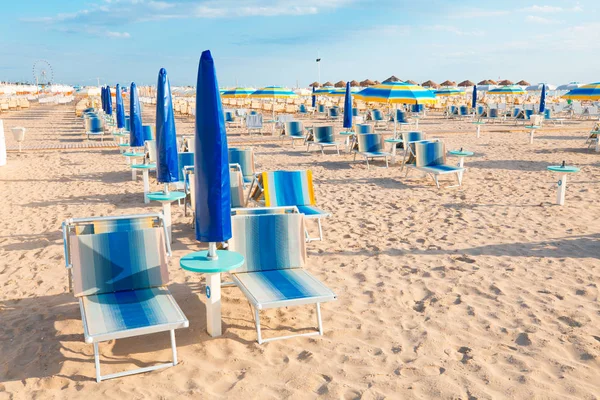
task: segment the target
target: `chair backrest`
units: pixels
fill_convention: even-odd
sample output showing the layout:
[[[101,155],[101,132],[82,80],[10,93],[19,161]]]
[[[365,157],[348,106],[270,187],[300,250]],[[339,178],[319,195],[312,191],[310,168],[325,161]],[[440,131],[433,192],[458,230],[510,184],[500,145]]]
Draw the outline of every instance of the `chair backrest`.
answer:
[[[374,133],[370,133],[368,134],[361,134],[357,135],[358,149],[359,152],[379,152],[383,151],[383,135]]]
[[[281,206],[277,207],[263,207],[241,208],[231,209],[231,215],[252,215],[275,214],[298,213],[298,208],[295,206]]]
[[[89,121],[89,131],[94,133],[98,133],[103,132],[103,124],[102,119],[96,117],[92,117]]]
[[[306,113],[307,111],[306,106],[304,104],[300,104],[299,108],[299,112],[302,113]]]
[[[230,200],[232,208],[245,207],[244,194],[243,189],[244,185],[242,172],[236,168],[231,168],[230,164],[230,185],[231,193]]]
[[[334,133],[333,126],[320,126],[316,127],[313,127],[313,132],[315,136],[315,142],[320,143],[330,143],[334,142]]]
[[[318,104],[317,107],[317,112],[322,113],[326,112],[325,111],[325,105],[323,104]]]
[[[143,125],[142,127],[143,139],[144,141],[149,140],[154,140],[155,138],[155,136],[154,131],[155,133],[155,127],[150,125]]]
[[[238,215],[232,217],[232,237],[229,242],[229,249],[244,255],[244,264],[234,273],[282,270],[304,267],[306,259],[306,247],[304,235],[304,215],[297,213],[288,214]]]
[[[302,138],[305,136],[303,123],[299,121],[289,121],[285,123],[285,127],[284,130],[286,135],[288,136]]]
[[[224,118],[225,122],[235,122],[235,117],[234,112],[228,111],[227,110],[224,114]]]
[[[521,110],[520,108],[516,107],[515,107],[512,114],[513,118],[517,118],[518,117]]]
[[[164,230],[159,228],[137,230],[117,231],[102,233],[77,235],[72,237],[70,241],[70,248],[71,262],[73,266],[73,283],[75,296],[82,296],[155,287],[164,285],[168,283],[167,257],[165,250]]]
[[[335,118],[339,117],[339,108],[333,107],[334,108],[329,108],[328,113],[330,118]]]
[[[253,149],[228,148],[228,158],[230,164],[239,164],[241,168],[241,172],[244,178],[252,178],[255,173],[255,169],[254,154]]]
[[[281,171],[263,172],[260,177],[265,199],[265,207],[282,206],[315,205],[316,203],[313,186],[312,177],[312,172],[309,170],[300,170],[296,171]]]
[[[416,162],[416,166],[420,167],[442,165],[446,164],[446,158],[445,147],[443,142],[436,141],[436,142],[423,141],[421,142],[416,142],[415,145]]]
[[[498,116],[498,109],[494,108],[491,108],[489,113],[489,117],[492,118],[497,118]]]
[[[468,114],[468,107],[465,105],[461,105],[459,109],[459,112],[461,116],[467,116]]]
[[[531,119],[531,115],[532,116],[534,111],[531,109],[527,109],[523,111],[525,111],[525,118],[527,119]]]
[[[478,105],[476,109],[476,112],[478,116],[484,115],[483,114],[485,110],[485,107],[481,105]]]
[[[156,140],[146,140],[145,143],[145,150],[148,154],[148,161],[151,162],[156,162],[157,160],[157,153]]]
[[[381,121],[385,118],[383,118],[383,113],[378,109],[373,109],[371,113],[373,121]]]
[[[262,128],[263,124],[263,121],[262,114],[251,114],[247,116],[246,117],[246,126],[251,129],[254,128]]]
[[[399,109],[396,109],[395,112],[396,117],[396,121],[400,123],[406,123],[409,121],[407,121],[405,112]]]
[[[408,143],[420,141],[424,140],[426,137],[424,133],[420,131],[410,131],[406,132],[402,132],[402,139],[404,143]]]
[[[359,116],[359,112],[358,108],[354,107],[352,109],[352,116],[354,117]]]
[[[187,178],[184,174],[183,170],[187,166],[194,166],[194,154],[196,153],[189,152],[185,152],[183,153],[178,153],[178,167],[179,165],[178,178],[179,182],[185,182]]]
[[[548,120],[552,118],[552,110],[548,108],[544,110],[544,118]]]
[[[413,104],[411,109],[413,113],[419,113],[423,111],[424,107],[424,105],[422,104]]]
[[[365,134],[372,133],[374,132],[373,127],[372,125],[368,124],[356,124],[355,126],[355,130],[356,134]]]

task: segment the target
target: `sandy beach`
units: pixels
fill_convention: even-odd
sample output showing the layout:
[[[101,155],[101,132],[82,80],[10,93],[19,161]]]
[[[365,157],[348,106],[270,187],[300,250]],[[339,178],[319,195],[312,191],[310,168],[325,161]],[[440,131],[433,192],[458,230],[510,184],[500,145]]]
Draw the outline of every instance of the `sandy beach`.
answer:
[[[128,398],[329,399],[599,399],[600,395],[600,263],[600,156],[583,144],[594,121],[577,121],[540,129],[533,145],[528,144],[528,131],[511,123],[484,126],[479,140],[470,121],[447,120],[435,113],[420,121],[420,130],[445,142],[448,150],[464,148],[476,153],[466,160],[463,187],[437,189],[432,181],[414,172],[405,178],[399,162],[386,169],[380,161],[368,170],[364,161],[347,153],[322,155],[269,137],[248,139],[242,128],[229,129],[229,147],[254,147],[258,171],[312,169],[318,206],[333,215],[324,221],[324,241],[308,243],[308,269],[338,295],[338,300],[321,306],[325,333],[322,337],[298,338],[259,345],[248,302],[237,288],[223,288],[223,337],[213,339],[206,332],[203,278],[178,267],[181,256],[204,247],[194,239],[191,217],[184,217],[183,207],[173,206],[173,256],[169,263],[170,289],[191,325],[176,332],[180,364],[164,370],[96,383],[92,345],[84,343],[79,307],[68,286],[60,227],[65,218],[159,212],[159,203],[143,204],[142,181],[132,182],[130,169],[116,147],[9,151],[7,165],[0,168],[0,399]],[[8,147],[16,145],[9,130],[15,125],[27,127],[25,146],[78,144],[84,141],[82,122],[71,105],[34,105],[28,110],[1,113]],[[104,374],[171,359],[168,335],[163,333],[100,344]],[[261,313],[265,335],[285,335],[316,324],[312,306],[295,309],[268,310]],[[569,177],[566,206],[555,206],[557,176],[545,169],[564,161],[582,170]],[[192,117],[177,117],[177,134],[191,136],[195,130]],[[144,123],[154,124],[154,109],[144,106]],[[306,124],[326,124],[326,120],[304,119]],[[151,189],[161,188],[152,180]]]

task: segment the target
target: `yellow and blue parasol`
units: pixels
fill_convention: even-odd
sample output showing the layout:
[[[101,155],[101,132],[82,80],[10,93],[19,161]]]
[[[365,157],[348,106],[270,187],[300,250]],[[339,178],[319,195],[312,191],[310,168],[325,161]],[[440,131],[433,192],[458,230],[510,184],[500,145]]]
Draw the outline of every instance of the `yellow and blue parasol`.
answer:
[[[600,100],[600,82],[597,82],[584,85],[573,89],[561,97],[573,100]]]

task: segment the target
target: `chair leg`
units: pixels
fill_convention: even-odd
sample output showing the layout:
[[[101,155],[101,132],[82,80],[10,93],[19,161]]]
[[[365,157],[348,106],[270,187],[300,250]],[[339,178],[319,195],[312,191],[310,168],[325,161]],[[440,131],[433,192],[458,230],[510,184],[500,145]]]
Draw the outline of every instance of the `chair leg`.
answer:
[[[440,188],[438,175],[434,175],[434,180],[438,189]]]
[[[319,240],[322,241],[323,239],[323,234],[322,229],[321,218],[319,218],[317,219],[319,234]]]
[[[93,343],[94,353],[95,364],[96,374],[96,380],[99,384],[100,383],[102,379],[101,380],[100,364],[98,347],[98,343]]]
[[[385,158],[386,166],[387,169],[389,166],[388,161],[388,157],[387,156],[383,158]]]
[[[317,314],[318,326],[319,334],[322,335],[323,335],[322,318],[321,316],[320,303],[317,303],[316,306]]]
[[[336,145],[337,155],[340,155],[339,147],[340,146]]]
[[[255,315],[255,324],[257,332],[257,339],[259,344],[262,344],[262,339],[260,325],[260,319],[259,312],[258,308],[255,307],[254,309]]]
[[[324,146],[321,146],[321,152],[323,156],[324,154]]]
[[[175,337],[175,332],[174,330],[170,330],[170,334],[172,350],[173,358],[173,366],[177,365],[178,361],[177,356],[176,342]]]
[[[367,156],[366,159],[368,169],[370,169],[369,160],[369,159]]]

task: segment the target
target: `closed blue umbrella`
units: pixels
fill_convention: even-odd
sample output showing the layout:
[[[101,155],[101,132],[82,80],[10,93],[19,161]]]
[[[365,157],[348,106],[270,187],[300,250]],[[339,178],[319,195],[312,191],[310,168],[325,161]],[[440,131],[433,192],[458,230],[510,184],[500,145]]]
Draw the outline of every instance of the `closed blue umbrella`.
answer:
[[[209,242],[209,257],[216,257],[216,249],[215,242],[224,242],[232,237],[231,230],[230,180],[226,131],[218,83],[213,59],[209,50],[202,52],[200,60],[197,81],[196,108],[195,159],[196,239],[203,242]]]
[[[101,87],[101,107],[104,113],[105,111],[106,113],[106,108],[105,104],[106,102],[105,91],[105,87]]]
[[[107,86],[106,90],[107,102],[107,109],[106,113],[111,116],[113,111],[112,106],[112,100],[110,86]]]
[[[477,85],[474,85],[473,87],[472,104],[472,108],[474,109],[476,108],[477,98]]]
[[[142,122],[140,105],[139,101],[138,92],[136,84],[132,81],[130,91],[130,147],[140,147],[144,145],[143,135],[142,128]]]
[[[165,192],[168,192],[168,183],[179,181],[179,174],[176,132],[172,103],[170,85],[165,68],[161,68],[159,72],[157,86],[156,126],[157,166],[157,180],[161,183],[165,183]]]
[[[116,87],[116,110],[117,128],[122,130],[125,126],[125,116],[124,107],[121,88],[119,84],[117,84]]]
[[[350,83],[349,81],[347,84],[346,82],[346,91],[344,105],[344,110],[343,127],[346,128],[352,128],[352,99]]]
[[[544,113],[545,109],[546,95],[546,86],[544,83],[542,87],[540,102],[539,111],[540,114]]]
[[[313,86],[312,89],[312,93],[313,93],[312,97],[311,104],[313,108],[316,107],[316,101],[315,90],[315,86]]]

